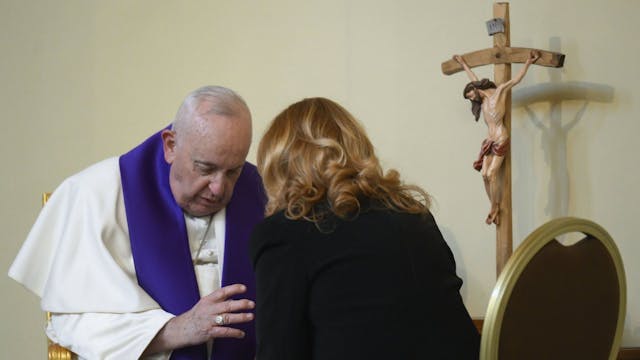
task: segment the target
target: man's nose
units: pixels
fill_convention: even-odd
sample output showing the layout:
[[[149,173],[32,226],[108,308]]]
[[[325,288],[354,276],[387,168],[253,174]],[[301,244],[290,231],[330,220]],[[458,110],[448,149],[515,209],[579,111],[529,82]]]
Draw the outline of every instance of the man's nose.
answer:
[[[225,186],[225,182],[224,177],[219,175],[215,175],[210,179],[209,184],[208,186],[211,192],[216,196],[222,196],[224,193]]]

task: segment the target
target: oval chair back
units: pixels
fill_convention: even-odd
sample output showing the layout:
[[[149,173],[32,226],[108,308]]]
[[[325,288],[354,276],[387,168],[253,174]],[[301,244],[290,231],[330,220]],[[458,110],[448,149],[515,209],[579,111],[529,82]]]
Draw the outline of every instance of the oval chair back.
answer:
[[[575,218],[559,218],[549,222],[532,232],[516,250],[505,266],[497,281],[491,296],[482,331],[480,360],[577,359],[616,359],[619,349],[622,335],[626,305],[626,282],[622,260],[614,241],[604,229],[591,221]],[[562,235],[579,232],[585,236],[573,245],[565,246],[556,239]]]

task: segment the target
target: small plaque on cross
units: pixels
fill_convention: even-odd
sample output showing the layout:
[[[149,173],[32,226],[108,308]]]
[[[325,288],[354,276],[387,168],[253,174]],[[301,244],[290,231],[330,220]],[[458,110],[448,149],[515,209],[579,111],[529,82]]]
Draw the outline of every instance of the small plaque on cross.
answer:
[[[503,33],[505,30],[504,24],[504,20],[501,18],[495,18],[486,22],[487,30],[489,35],[491,36],[497,33]]]

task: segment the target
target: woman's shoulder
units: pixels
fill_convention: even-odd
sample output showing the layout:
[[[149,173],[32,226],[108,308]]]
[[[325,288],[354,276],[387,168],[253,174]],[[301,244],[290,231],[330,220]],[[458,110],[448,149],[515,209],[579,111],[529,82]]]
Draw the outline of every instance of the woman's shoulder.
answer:
[[[250,253],[254,262],[266,252],[271,252],[279,249],[288,251],[301,252],[299,239],[306,238],[302,236],[311,222],[299,220],[289,220],[282,211],[268,216],[255,226],[252,231],[250,241]]]
[[[292,238],[291,234],[296,234],[301,231],[304,231],[306,221],[288,219],[283,211],[279,211],[265,218],[255,226],[252,232],[252,241],[264,243],[285,242]]]
[[[269,232],[278,231],[282,229],[294,226],[294,228],[299,221],[292,220],[287,218],[284,211],[279,211],[277,212],[265,217],[262,221],[257,224],[254,230],[265,231]]]
[[[398,224],[401,226],[424,227],[431,227],[436,226],[435,220],[432,214],[428,211],[424,213],[409,213],[386,208],[374,207],[362,212],[361,217],[369,218],[370,221],[382,224],[388,224],[393,223]]]

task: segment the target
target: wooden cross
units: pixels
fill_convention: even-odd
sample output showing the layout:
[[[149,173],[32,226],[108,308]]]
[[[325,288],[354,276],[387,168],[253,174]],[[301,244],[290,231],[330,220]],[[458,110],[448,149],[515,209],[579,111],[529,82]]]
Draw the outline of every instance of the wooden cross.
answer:
[[[562,67],[564,62],[564,54],[536,49],[510,47],[510,34],[509,3],[494,3],[493,10],[494,22],[487,25],[491,33],[494,29],[494,25],[498,25],[500,32],[493,34],[493,47],[461,55],[470,68],[485,65],[494,64],[494,82],[498,85],[511,80],[511,63],[525,63],[532,50],[540,52],[540,57],[534,64],[550,67]],[[496,262],[497,274],[498,276],[512,253],[512,206],[511,183],[511,167],[510,150],[507,150],[501,169],[502,173],[502,195],[499,215],[499,223],[496,227]],[[503,121],[507,131],[507,135],[511,138],[511,93],[510,89],[506,97],[505,112]],[[451,59],[442,63],[443,74],[450,75],[463,70],[462,66],[456,61]]]

